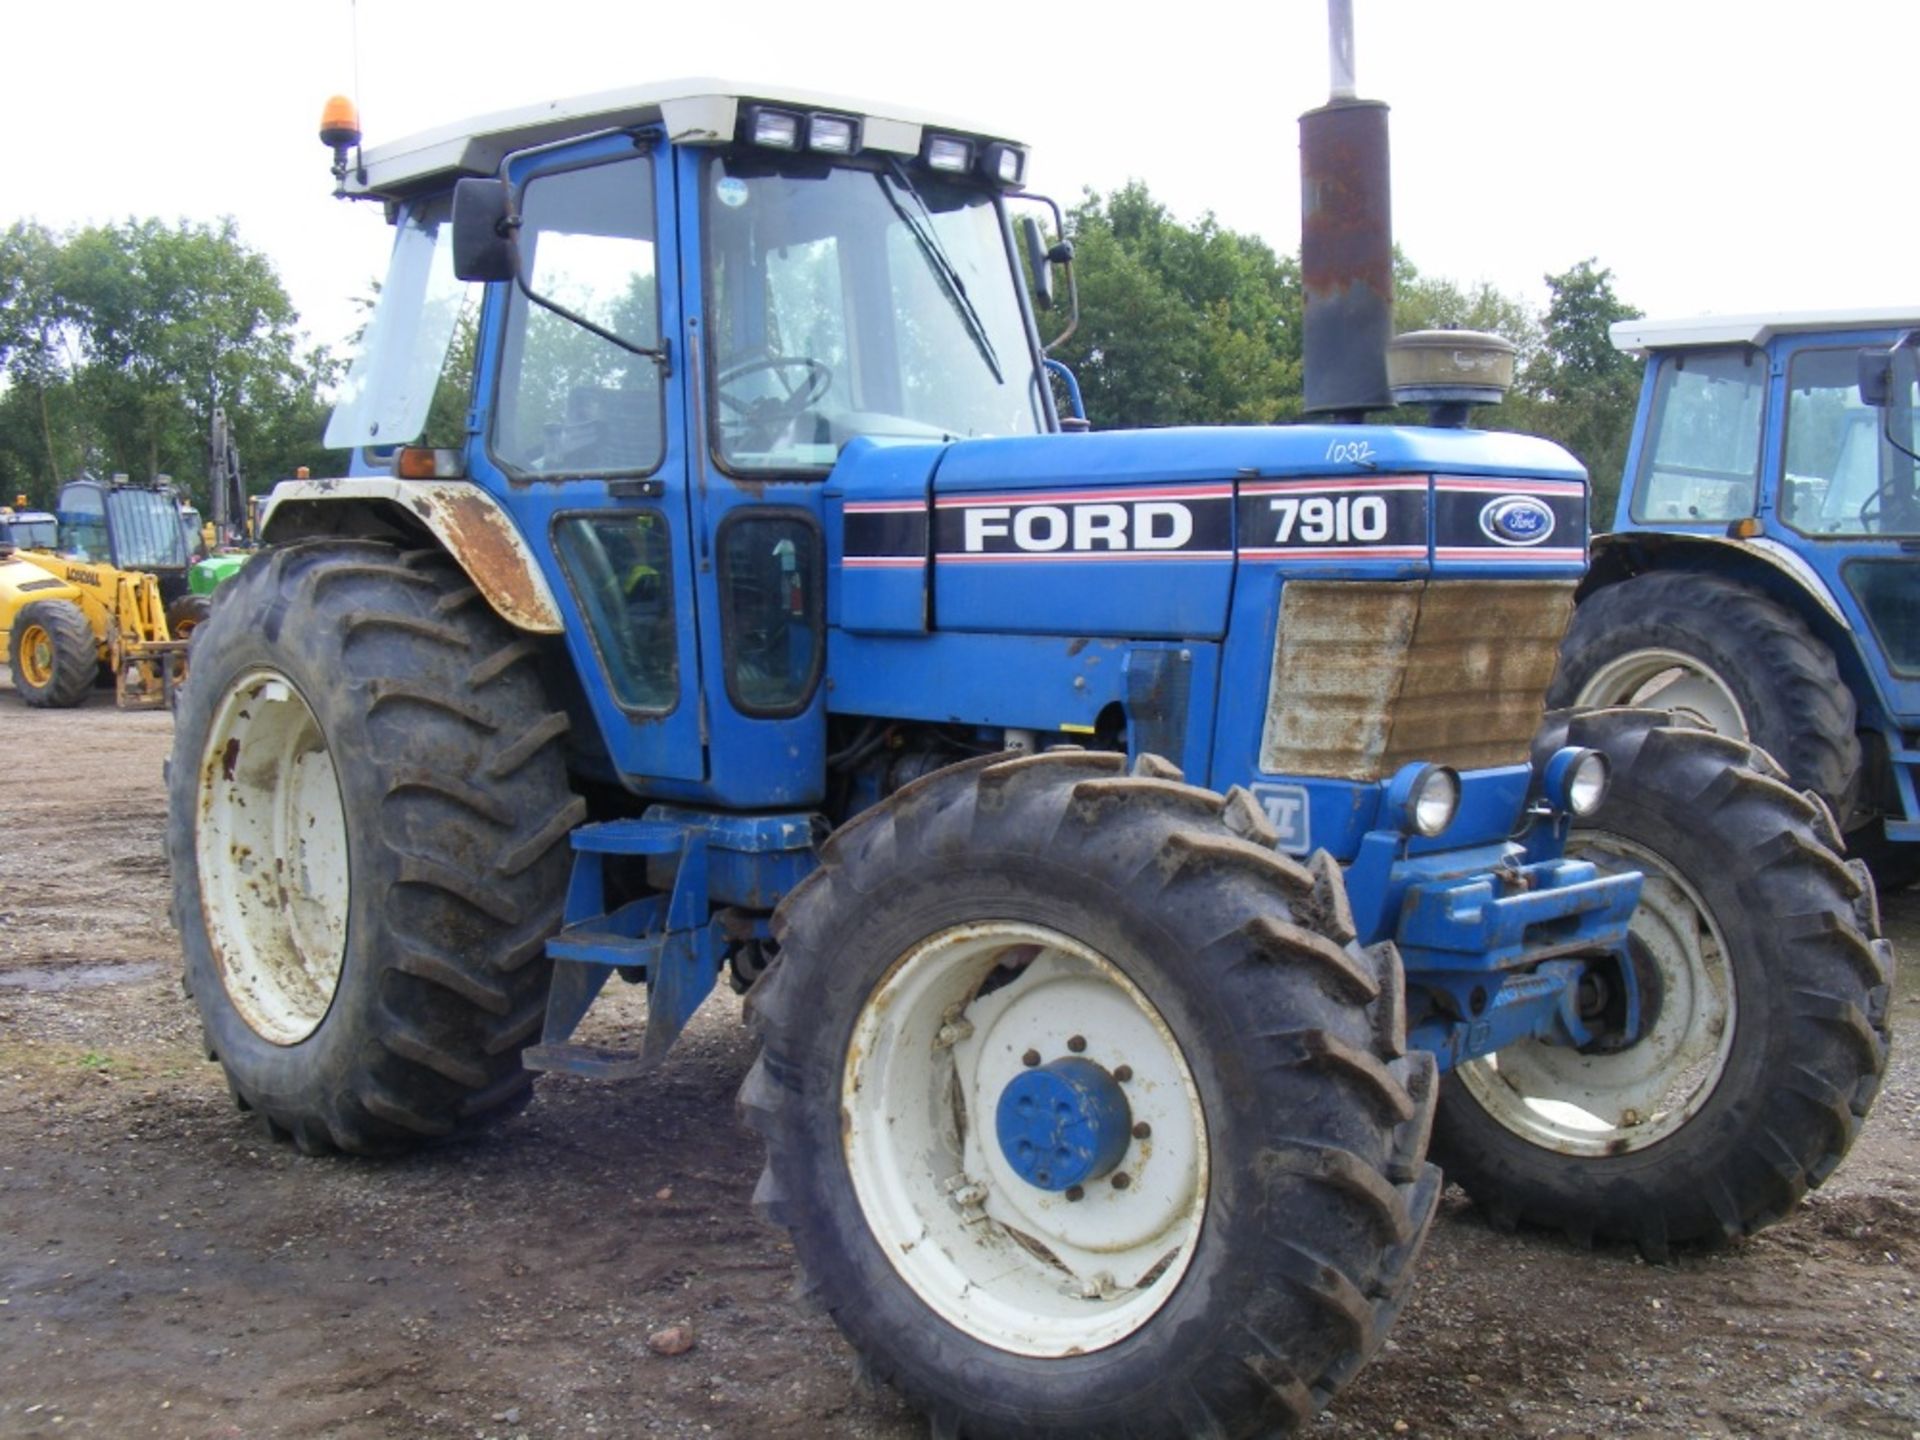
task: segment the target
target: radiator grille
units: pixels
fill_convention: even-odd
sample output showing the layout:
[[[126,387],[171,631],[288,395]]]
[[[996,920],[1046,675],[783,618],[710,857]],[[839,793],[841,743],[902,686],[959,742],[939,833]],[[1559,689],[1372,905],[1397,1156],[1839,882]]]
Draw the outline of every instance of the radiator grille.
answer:
[[[1292,581],[1284,587],[1259,763],[1264,772],[1377,781],[1410,760],[1428,760],[1468,769],[1525,762],[1544,711],[1544,699],[1571,612],[1576,579],[1557,580],[1473,580],[1396,582]]]

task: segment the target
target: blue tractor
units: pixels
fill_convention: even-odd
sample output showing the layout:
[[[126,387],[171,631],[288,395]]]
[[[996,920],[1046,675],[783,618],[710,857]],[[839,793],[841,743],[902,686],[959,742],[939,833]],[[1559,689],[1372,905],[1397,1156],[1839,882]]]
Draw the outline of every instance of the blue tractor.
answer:
[[[1384,106],[1342,99],[1307,117],[1309,399],[1325,424],[1091,434],[1055,401],[1040,329],[1071,253],[1036,221],[1015,221],[1028,152],[1003,135],[933,116],[810,94],[692,80],[519,111],[360,154],[350,115],[330,112],[341,190],[380,203],[397,232],[389,278],[328,433],[345,473],[277,487],[258,556],[217,592],[177,717],[168,832],[188,985],[239,1104],[304,1151],[393,1152],[514,1111],[541,1070],[627,1078],[659,1058],[725,973],[762,1043],[740,1100],[768,1155],[757,1195],[853,1344],[950,1436],[1251,1436],[1303,1422],[1374,1353],[1408,1294],[1446,1164],[1491,1216],[1642,1245],[1726,1241],[1784,1214],[1849,1148],[1885,1067],[1891,963],[1864,868],[1840,859],[1828,816],[1747,745],[1635,709],[1547,713],[1544,698],[1585,565],[1585,473],[1557,446],[1517,435],[1353,423],[1385,405],[1385,230],[1352,246],[1353,216],[1384,211]],[[613,980],[647,986],[648,1029],[630,1053],[582,1044],[575,1026]],[[1485,386],[1468,336],[1405,386],[1452,423]],[[426,434],[434,394],[462,386],[451,434]],[[474,326],[470,377],[442,373],[460,327]]]
[[[1915,421],[1920,311],[1885,310],[1620,322],[1611,330],[1615,345],[1648,361],[1613,532],[1598,536],[1552,697],[1559,705],[1654,705],[1770,751],[1795,786],[1817,793],[1886,889],[1920,876],[1920,451]]]

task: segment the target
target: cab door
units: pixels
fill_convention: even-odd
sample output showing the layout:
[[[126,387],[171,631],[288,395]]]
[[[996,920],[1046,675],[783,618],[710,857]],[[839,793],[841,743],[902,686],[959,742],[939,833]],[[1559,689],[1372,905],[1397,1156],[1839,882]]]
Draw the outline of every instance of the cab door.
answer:
[[[470,474],[509,507],[547,573],[565,620],[566,642],[615,768],[631,781],[702,782],[706,777],[688,500],[686,426],[680,393],[683,359],[668,341],[680,332],[678,269],[668,150],[657,131],[608,135],[523,155],[510,164],[523,279],[542,305],[514,286],[493,286],[476,375],[481,403],[470,417]]]

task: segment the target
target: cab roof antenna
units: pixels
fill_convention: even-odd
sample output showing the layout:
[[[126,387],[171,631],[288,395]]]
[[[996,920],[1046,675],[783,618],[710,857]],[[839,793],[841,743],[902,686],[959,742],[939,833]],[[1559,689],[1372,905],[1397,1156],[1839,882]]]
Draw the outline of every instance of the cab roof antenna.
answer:
[[[353,96],[334,95],[324,104],[319,133],[321,141],[333,151],[332,172],[336,183],[335,198],[350,198],[346,189],[347,177],[351,169],[357,182],[364,185],[367,178],[360,151],[362,136],[358,104],[359,88],[357,0],[350,0],[350,18],[353,82]],[[351,166],[348,160],[349,148],[354,152]]]

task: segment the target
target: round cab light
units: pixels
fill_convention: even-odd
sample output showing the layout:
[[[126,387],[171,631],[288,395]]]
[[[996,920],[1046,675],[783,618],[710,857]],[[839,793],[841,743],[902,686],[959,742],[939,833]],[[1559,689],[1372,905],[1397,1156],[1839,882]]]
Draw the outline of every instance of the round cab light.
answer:
[[[323,144],[335,150],[342,150],[358,144],[362,138],[356,106],[347,96],[334,95],[325,102],[320,125],[320,139]]]

